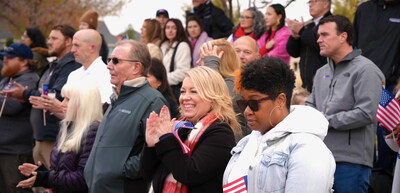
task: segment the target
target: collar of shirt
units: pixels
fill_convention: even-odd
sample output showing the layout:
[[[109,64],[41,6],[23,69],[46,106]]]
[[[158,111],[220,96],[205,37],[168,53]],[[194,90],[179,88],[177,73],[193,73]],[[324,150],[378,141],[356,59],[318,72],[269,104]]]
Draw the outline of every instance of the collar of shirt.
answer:
[[[315,24],[316,27],[319,23],[319,22],[323,17],[322,15],[321,17],[313,19],[313,20]]]

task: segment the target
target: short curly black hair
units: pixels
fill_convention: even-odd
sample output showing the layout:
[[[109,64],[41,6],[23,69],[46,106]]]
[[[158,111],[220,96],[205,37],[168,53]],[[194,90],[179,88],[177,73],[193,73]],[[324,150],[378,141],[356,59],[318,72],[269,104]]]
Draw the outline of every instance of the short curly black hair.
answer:
[[[268,95],[271,99],[275,100],[280,93],[284,93],[286,96],[286,103],[288,110],[289,108],[292,95],[295,84],[295,76],[293,71],[289,67],[282,59],[274,57],[266,57],[253,61],[247,65],[242,68],[240,80],[241,89],[252,90]]]

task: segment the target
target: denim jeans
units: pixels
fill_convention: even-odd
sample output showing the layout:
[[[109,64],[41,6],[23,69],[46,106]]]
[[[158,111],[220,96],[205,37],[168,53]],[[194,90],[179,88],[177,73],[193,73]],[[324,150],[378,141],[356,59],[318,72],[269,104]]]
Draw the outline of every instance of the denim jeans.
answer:
[[[336,170],[334,176],[334,183],[333,188],[335,193],[367,193],[368,191],[369,180],[371,172],[371,168],[361,165],[345,163],[336,163]]]

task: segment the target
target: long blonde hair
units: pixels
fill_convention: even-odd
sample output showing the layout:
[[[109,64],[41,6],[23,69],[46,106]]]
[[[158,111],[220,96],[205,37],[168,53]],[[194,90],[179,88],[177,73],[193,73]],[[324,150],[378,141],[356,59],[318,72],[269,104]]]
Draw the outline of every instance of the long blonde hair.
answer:
[[[63,88],[61,92],[62,96],[66,99],[63,100],[69,100],[66,114],[65,118],[61,121],[61,125],[58,142],[57,150],[63,152],[78,152],[80,151],[82,139],[86,136],[87,131],[92,123],[97,121],[101,121],[102,117],[102,107],[100,93],[98,88],[91,84],[82,83],[78,84],[66,84]]]
[[[225,78],[234,76],[234,74],[235,70],[240,69],[241,62],[240,58],[232,46],[227,40],[223,39],[217,39],[211,41],[212,45],[217,46],[217,49],[218,53],[222,51],[224,52],[220,60],[220,72],[224,79]]]
[[[192,69],[186,72],[186,77],[191,79],[200,97],[204,100],[212,104],[212,112],[222,121],[226,123],[231,127],[235,134],[239,131],[240,125],[236,117],[236,115],[233,109],[232,99],[229,94],[227,86],[225,82],[220,74],[214,70],[208,67],[204,66],[199,66]]]

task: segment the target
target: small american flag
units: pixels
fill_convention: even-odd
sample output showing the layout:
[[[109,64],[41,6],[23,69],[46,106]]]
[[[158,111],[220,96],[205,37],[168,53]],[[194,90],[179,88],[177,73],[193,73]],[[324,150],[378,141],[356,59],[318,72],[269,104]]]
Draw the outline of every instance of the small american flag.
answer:
[[[247,176],[244,176],[240,178],[227,184],[223,186],[223,193],[247,193]]]
[[[382,92],[378,108],[377,115],[376,119],[389,131],[391,132],[396,126],[396,125],[400,123],[400,108],[398,100],[388,91],[386,89],[382,88]]]

